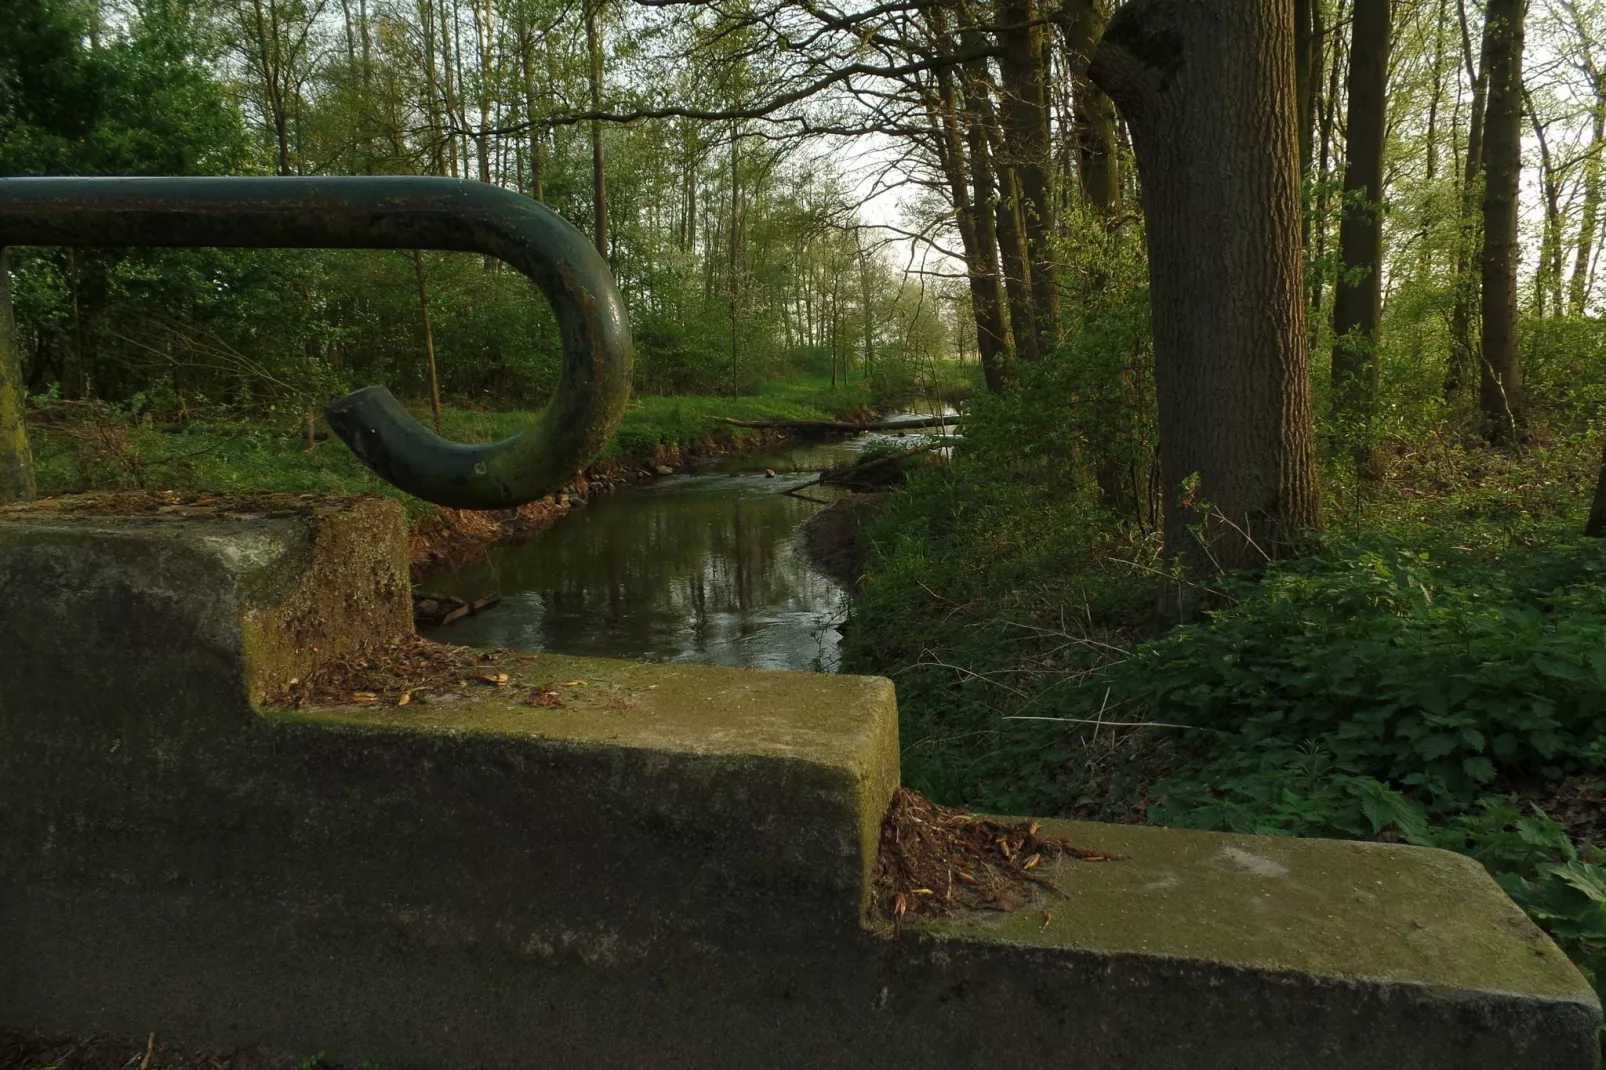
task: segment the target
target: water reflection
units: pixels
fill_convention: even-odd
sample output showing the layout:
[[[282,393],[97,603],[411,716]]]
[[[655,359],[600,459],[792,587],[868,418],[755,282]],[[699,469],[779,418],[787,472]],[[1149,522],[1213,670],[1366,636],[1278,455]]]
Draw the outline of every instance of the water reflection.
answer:
[[[758,474],[678,476],[616,492],[568,515],[532,542],[495,551],[487,561],[430,581],[429,590],[471,598],[494,592],[504,597],[499,605],[435,632],[436,639],[467,645],[750,667],[834,671],[838,636],[832,627],[846,610],[846,592],[811,567],[799,545],[797,527],[821,505],[779,492],[807,481],[811,472],[851,457],[861,442],[742,460],[742,468],[775,468],[776,479]]]

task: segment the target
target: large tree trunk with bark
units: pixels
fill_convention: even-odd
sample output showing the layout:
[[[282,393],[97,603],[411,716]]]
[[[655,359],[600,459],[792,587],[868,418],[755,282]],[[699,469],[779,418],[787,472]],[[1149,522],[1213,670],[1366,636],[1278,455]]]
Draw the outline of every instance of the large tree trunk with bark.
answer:
[[[1489,0],[1485,33],[1488,76],[1487,113],[1484,130],[1484,237],[1482,263],[1482,358],[1480,404],[1487,435],[1496,442],[1514,439],[1522,400],[1517,328],[1518,201],[1522,151],[1522,58],[1527,0]]]
[[[965,61],[962,87],[965,100],[974,183],[973,203],[980,215],[991,209],[991,220],[985,225],[998,249],[997,262],[1004,285],[1008,316],[1000,316],[1000,327],[1007,329],[1013,342],[1012,356],[1025,361],[1035,360],[1035,334],[1030,329],[1032,315],[1025,253],[1016,212],[1012,171],[1000,161],[1001,134],[993,101],[996,90],[984,57]],[[962,51],[979,57],[988,44],[966,4],[957,9],[961,24],[960,40]],[[978,223],[978,243],[984,242],[983,225]]]
[[[1591,509],[1586,522],[1585,536],[1598,538],[1606,537],[1606,457],[1603,461],[1598,476]]]
[[[1114,105],[1107,95],[1087,78],[1085,72],[1109,19],[1108,0],[1062,0],[1058,19],[1068,66],[1073,74],[1073,120],[1079,177],[1083,197],[1107,220],[1115,213],[1120,203],[1119,157],[1117,153],[1116,116]]]
[[[1058,346],[1058,296],[1054,256],[1051,246],[1055,206],[1050,183],[1050,136],[1042,28],[1034,0],[998,0],[1002,107],[1002,127],[1015,182],[1019,221],[1028,265],[1031,319],[1014,324],[1018,347],[1023,330],[1034,334],[1033,352],[1039,360],[1048,357]]]
[[[1295,67],[1302,177],[1308,179],[1313,167],[1316,125],[1315,107],[1322,68],[1323,36],[1320,29],[1322,24],[1320,0],[1295,0]]]
[[[21,372],[20,341],[13,317],[10,293],[10,278],[5,249],[0,246],[0,504],[32,499],[36,492],[34,473],[25,425],[26,405],[26,387]]]
[[[989,391],[1000,394],[1005,384],[1008,352],[996,231],[989,202],[994,199],[992,168],[986,132],[972,114],[963,120],[954,70],[940,67],[935,74],[938,90],[934,106],[934,140],[955,210],[965,254],[972,313],[976,323],[978,359]],[[952,38],[945,11],[935,7],[927,12],[936,39],[946,42]]]
[[[1133,0],[1114,15],[1089,72],[1126,117],[1142,183],[1147,226],[1167,552],[1196,574],[1255,564],[1295,552],[1301,532],[1317,527],[1319,516],[1302,288],[1299,159],[1293,52],[1293,0]]]
[[[1353,442],[1353,453],[1360,471],[1371,472],[1366,430],[1375,399],[1377,362],[1376,342],[1382,304],[1381,271],[1385,122],[1391,18],[1390,0],[1356,0],[1349,75],[1344,206],[1340,229],[1341,256],[1344,268],[1335,293],[1334,320],[1335,336],[1331,364],[1333,412]]]

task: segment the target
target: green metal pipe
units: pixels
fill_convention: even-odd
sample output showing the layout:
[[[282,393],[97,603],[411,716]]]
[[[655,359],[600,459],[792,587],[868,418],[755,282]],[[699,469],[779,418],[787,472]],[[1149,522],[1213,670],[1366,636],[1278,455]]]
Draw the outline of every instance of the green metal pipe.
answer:
[[[332,429],[376,474],[404,491],[436,504],[469,509],[508,509],[556,491],[599,454],[617,428],[630,389],[633,349],[627,314],[607,264],[584,235],[548,208],[519,194],[483,183],[439,178],[383,177],[379,178],[0,178],[0,245],[366,248],[468,251],[498,257],[532,278],[554,308],[562,342],[562,375],[552,398],[530,427],[512,438],[488,445],[461,445],[439,437],[412,418],[384,387],[368,386],[334,401],[325,412]]]

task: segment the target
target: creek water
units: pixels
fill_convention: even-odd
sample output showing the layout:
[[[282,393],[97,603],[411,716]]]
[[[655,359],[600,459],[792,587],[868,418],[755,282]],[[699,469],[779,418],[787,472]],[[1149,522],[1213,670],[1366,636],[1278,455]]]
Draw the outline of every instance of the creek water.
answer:
[[[792,448],[778,454],[731,457],[700,471],[621,488],[571,512],[529,542],[496,549],[479,563],[434,578],[423,586],[430,592],[472,599],[499,593],[499,604],[432,632],[438,641],[481,647],[776,669],[834,671],[838,661],[836,625],[846,613],[847,591],[813,567],[800,545],[799,526],[824,505],[783,493],[811,480],[820,470],[851,461],[875,435],[840,442]],[[816,485],[804,492],[827,502],[838,494]]]

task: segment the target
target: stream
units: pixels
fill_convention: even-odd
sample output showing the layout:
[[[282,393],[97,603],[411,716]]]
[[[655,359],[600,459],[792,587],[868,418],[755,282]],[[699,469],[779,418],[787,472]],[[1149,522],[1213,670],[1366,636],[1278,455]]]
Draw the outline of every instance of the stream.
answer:
[[[727,457],[699,470],[622,488],[568,514],[529,542],[495,549],[479,563],[433,577],[424,587],[431,593],[470,600],[500,594],[500,603],[434,631],[431,638],[464,645],[589,656],[774,669],[834,671],[839,663],[837,630],[849,603],[846,589],[814,568],[800,545],[799,525],[843,492],[815,485],[804,491],[816,502],[783,493],[811,481],[822,469],[850,462],[870,443],[886,437],[873,434],[835,442],[799,445],[777,453]]]

